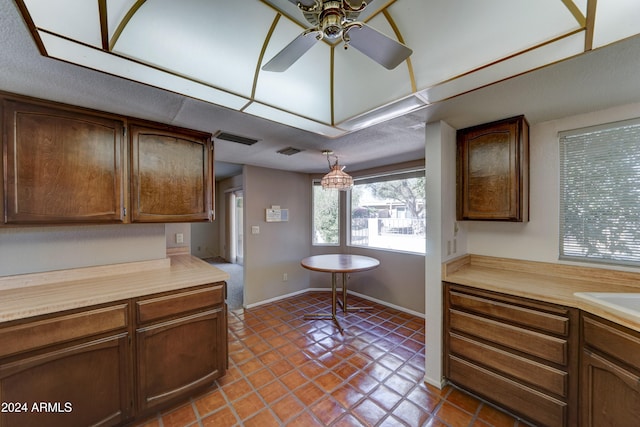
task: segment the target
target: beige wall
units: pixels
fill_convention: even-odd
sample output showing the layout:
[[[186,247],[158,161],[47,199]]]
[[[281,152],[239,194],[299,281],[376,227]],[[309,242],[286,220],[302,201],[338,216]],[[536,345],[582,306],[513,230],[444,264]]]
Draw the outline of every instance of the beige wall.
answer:
[[[311,243],[310,220],[311,216],[310,205],[311,190],[308,175],[304,174],[250,166],[245,166],[244,170],[245,246],[244,264],[245,268],[245,305],[249,306],[307,289],[309,285],[309,272],[300,266],[301,259],[309,255]],[[265,209],[277,204],[284,209],[289,209],[289,222],[265,222]],[[252,234],[252,226],[259,226],[260,234]],[[288,279],[284,281],[283,276],[286,272]]]
[[[180,248],[182,251],[190,252],[191,240],[191,228],[190,223],[165,223],[165,229],[166,249],[176,249]],[[177,234],[182,234],[182,243],[178,243],[177,238]]]
[[[123,225],[44,227],[0,228],[0,276],[73,268],[166,258],[165,224],[128,224]]]

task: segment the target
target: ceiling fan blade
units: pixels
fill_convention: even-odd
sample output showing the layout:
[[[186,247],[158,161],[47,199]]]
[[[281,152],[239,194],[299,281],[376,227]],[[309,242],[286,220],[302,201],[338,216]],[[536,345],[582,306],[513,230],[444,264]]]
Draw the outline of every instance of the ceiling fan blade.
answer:
[[[390,70],[396,67],[410,56],[413,51],[403,44],[390,38],[384,34],[365,24],[361,27],[354,26],[348,30],[349,44],[379,64]]]
[[[265,71],[280,72],[285,71],[302,56],[322,38],[321,32],[313,30],[315,31],[306,31],[302,33],[297,37],[261,68]]]

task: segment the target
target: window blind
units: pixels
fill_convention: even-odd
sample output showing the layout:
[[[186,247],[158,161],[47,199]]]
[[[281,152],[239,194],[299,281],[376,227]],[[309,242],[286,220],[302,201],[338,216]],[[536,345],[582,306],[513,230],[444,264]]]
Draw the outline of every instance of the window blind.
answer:
[[[618,264],[640,265],[640,119],[559,133],[560,152],[560,258]]]

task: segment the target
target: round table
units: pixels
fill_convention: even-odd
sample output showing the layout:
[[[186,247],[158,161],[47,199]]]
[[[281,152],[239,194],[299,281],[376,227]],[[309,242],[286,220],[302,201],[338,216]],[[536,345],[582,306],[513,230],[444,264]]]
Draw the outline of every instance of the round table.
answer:
[[[347,274],[350,273],[370,270],[376,268],[381,263],[377,259],[370,257],[358,255],[344,254],[326,254],[322,255],[316,255],[305,258],[301,261],[301,265],[305,268],[313,271],[328,272],[332,274],[332,310],[331,314],[319,313],[305,315],[305,318],[312,319],[332,319],[337,326],[340,333],[343,333],[343,329],[336,316],[337,294],[337,274],[342,273],[342,300],[341,305],[344,312],[358,310],[368,309],[368,307],[356,307],[348,308],[347,303]]]

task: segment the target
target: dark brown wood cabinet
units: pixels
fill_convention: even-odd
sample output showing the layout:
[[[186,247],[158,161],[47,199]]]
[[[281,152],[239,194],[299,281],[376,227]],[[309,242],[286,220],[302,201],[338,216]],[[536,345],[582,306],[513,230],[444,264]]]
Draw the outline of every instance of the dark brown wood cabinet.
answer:
[[[214,286],[142,300],[137,303],[137,308],[140,327],[136,329],[137,359],[138,407],[140,411],[156,410],[159,406],[183,396],[194,390],[210,384],[225,371],[227,338],[226,309],[224,303],[224,284],[219,284]]]
[[[131,417],[133,409],[133,386],[130,365],[130,342],[127,317],[128,307],[125,303],[107,307],[91,309],[85,311],[44,317],[25,323],[14,324],[0,328],[0,400],[4,406],[0,412],[0,427],[52,426],[109,426],[121,424]]]
[[[529,208],[529,127],[524,115],[460,130],[457,133],[457,220],[486,220],[524,222],[528,221]]]
[[[211,220],[213,184],[212,173],[212,156],[210,134],[149,124],[134,123],[130,125],[131,190],[132,222],[190,222]]]
[[[226,283],[210,284],[121,301],[96,307],[91,307],[0,324],[0,402],[4,405],[0,413],[0,427],[56,426],[121,426],[152,413],[187,397],[196,390],[212,385],[215,379],[224,375],[227,365],[227,326],[225,297]]]
[[[578,351],[578,335],[577,330],[578,310],[570,308],[452,284],[445,284],[445,346],[444,365],[446,378],[453,383],[510,410],[537,425],[544,426],[577,426],[577,403],[578,381],[577,369]]]
[[[6,186],[6,209],[5,222],[17,224],[38,223],[122,223],[125,218],[126,181],[124,121],[116,117],[34,102],[8,99],[2,101],[3,113],[3,142],[7,160],[4,175]]]
[[[640,333],[628,329],[592,315],[583,312],[581,319],[583,346],[581,361],[580,425],[587,427],[610,426],[628,426],[637,425],[640,418]]]
[[[50,102],[0,92],[1,120],[1,144],[6,161],[0,162],[0,198],[4,207],[1,224],[121,223],[140,222],[188,222],[211,221],[213,217],[214,184],[211,134]]]

